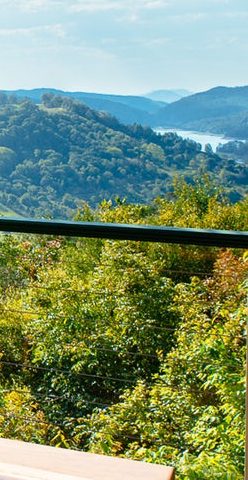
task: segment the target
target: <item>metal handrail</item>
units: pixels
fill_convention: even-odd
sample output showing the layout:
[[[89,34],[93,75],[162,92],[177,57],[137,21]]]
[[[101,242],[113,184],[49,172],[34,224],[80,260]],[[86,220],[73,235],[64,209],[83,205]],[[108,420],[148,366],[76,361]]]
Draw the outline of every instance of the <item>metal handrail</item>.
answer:
[[[150,242],[157,242],[179,244],[225,247],[234,248],[248,248],[248,232],[219,230],[198,229],[188,228],[168,227],[128,224],[121,224],[97,222],[78,222],[60,221],[25,219],[0,217],[0,231],[5,232],[13,232],[46,235],[55,235],[75,237],[85,237],[109,239],[120,240],[126,240]]]
[[[155,226],[106,223],[102,222],[79,222],[59,221],[27,219],[0,217],[0,231],[5,232],[37,234],[42,235],[55,235],[71,237],[84,237],[108,239],[119,240],[125,240],[149,242],[156,242],[189,245],[209,246],[248,249],[248,232],[238,231],[215,230],[201,229]],[[248,340],[247,343],[246,394],[246,451],[245,474],[244,479],[248,480]]]

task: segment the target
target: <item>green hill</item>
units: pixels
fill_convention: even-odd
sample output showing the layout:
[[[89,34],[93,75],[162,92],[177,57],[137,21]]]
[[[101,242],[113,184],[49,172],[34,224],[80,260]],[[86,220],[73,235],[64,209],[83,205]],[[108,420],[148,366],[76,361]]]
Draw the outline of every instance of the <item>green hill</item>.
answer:
[[[140,96],[116,95],[81,92],[69,92],[47,88],[28,90],[2,91],[0,96],[6,94],[16,103],[19,99],[28,99],[37,104],[41,104],[43,95],[57,95],[81,102],[93,109],[104,112],[116,117],[119,121],[125,124],[137,123],[145,126],[173,128],[178,128],[188,130],[205,131],[215,133],[221,133],[229,137],[241,139],[248,139],[248,86],[240,87],[216,87],[210,90],[187,96],[187,91],[173,91],[163,90],[152,92],[145,97]]]
[[[175,134],[158,135],[149,128],[144,128],[138,125],[126,126],[119,123],[117,119],[106,114],[92,110],[84,104],[62,97],[45,94],[43,98],[43,104],[38,106],[30,101],[22,101],[15,103],[3,95],[0,110],[0,203],[19,214],[35,216],[70,217],[81,201],[85,201],[94,206],[104,199],[125,198],[130,202],[146,203],[152,201],[155,197],[171,191],[175,175],[184,175],[189,182],[199,170],[211,171],[218,181],[229,188],[233,199],[238,199],[245,192],[247,184],[247,167],[243,164],[235,164],[229,172],[228,161],[210,151],[202,152],[199,144],[189,140],[184,140]]]
[[[139,123],[144,125],[148,125],[152,124],[152,115],[158,112],[158,110],[166,105],[166,103],[162,101],[156,101],[149,98],[139,96],[102,94],[83,92],[67,92],[65,91],[47,88],[39,88],[37,89],[27,90],[3,91],[3,93],[19,98],[29,99],[38,104],[41,104],[43,94],[51,94],[63,97],[67,97],[84,103],[93,109],[103,111],[115,116],[122,122],[128,124],[135,123]]]
[[[158,113],[154,115],[153,123],[162,126],[213,132],[235,137],[240,138],[248,138],[248,86],[230,88],[226,87],[217,87],[210,90],[192,95],[181,99],[161,109]]]

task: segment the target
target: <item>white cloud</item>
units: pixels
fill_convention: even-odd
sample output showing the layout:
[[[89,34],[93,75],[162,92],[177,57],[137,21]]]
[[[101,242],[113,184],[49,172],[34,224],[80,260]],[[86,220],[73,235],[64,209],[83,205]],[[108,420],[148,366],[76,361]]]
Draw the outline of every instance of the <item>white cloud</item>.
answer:
[[[244,11],[240,10],[242,11],[232,11],[234,12],[229,11],[224,13],[224,15],[226,18],[242,20],[242,19],[247,18],[248,14],[248,10]]]
[[[14,9],[29,12],[37,12],[41,10],[48,9],[50,9],[54,7],[61,7],[67,3],[67,0],[12,0],[0,0],[0,7],[4,7],[5,9],[12,10]]]
[[[4,7],[7,10],[19,10],[34,13],[42,11],[52,11],[55,9],[62,12],[68,11],[72,13],[84,12],[89,13],[106,12],[110,11],[115,12],[122,12],[127,15],[135,17],[143,11],[159,11],[167,8],[173,12],[188,11],[192,10],[213,8],[214,4],[225,7],[230,4],[229,0],[145,0],[0,0],[0,7]],[[238,4],[236,10],[238,10]]]
[[[77,59],[77,63],[86,60],[87,62],[94,60],[93,64],[96,62],[111,62],[116,60],[116,55],[103,49],[87,45],[69,45],[63,45],[53,42],[55,43],[43,44],[37,46],[29,45],[28,50],[31,55],[42,55],[46,54],[53,58],[57,56],[59,58],[66,58],[68,63],[68,59]]]
[[[33,27],[13,28],[0,28],[0,36],[3,37],[10,37],[14,36],[15,37],[19,36],[26,37],[30,36],[33,37],[38,35],[49,34],[56,36],[54,37],[63,38],[65,35],[65,33],[62,25],[58,24],[54,24],[56,25],[45,25]]]
[[[150,10],[159,10],[168,7],[172,10],[177,11],[188,9],[203,7],[207,9],[210,7],[214,9],[214,5],[224,6],[223,7],[232,5],[232,1],[228,0],[0,0],[0,7],[4,7],[9,10],[13,9],[31,12],[36,12],[44,10],[51,11],[55,8],[72,12],[87,12],[91,13],[109,11],[125,11]],[[246,2],[246,0],[236,0],[237,4],[233,8],[233,10],[239,10],[238,5],[239,2]]]
[[[162,0],[149,0],[145,2],[144,3],[144,8],[151,9],[158,9],[167,7],[170,4],[166,1]]]
[[[82,11],[95,13],[93,12],[100,12],[112,10],[120,10],[120,6],[117,1],[113,0],[107,0],[109,1],[101,0],[79,0],[69,5],[68,6],[69,10],[73,12],[80,12]]]
[[[165,7],[169,4],[167,0],[112,0],[76,0],[68,6],[70,11],[78,12],[82,11],[89,12],[114,11],[129,11],[145,9],[160,9]]]
[[[171,41],[171,39],[166,37],[156,37],[158,38],[154,38],[149,41],[146,41],[145,45],[149,47],[161,47],[169,45]]]
[[[118,11],[138,9],[158,9],[167,6],[167,0],[0,0],[0,7],[4,7],[8,9],[16,9],[24,11],[36,12],[42,10],[51,10],[55,7],[60,7],[63,11],[63,8],[72,12],[78,12],[83,11],[91,13],[109,11]]]
[[[168,18],[175,21],[187,23],[196,22],[200,21],[207,18],[209,14],[201,12],[196,13],[196,12],[194,13],[189,13],[174,15],[169,15]]]

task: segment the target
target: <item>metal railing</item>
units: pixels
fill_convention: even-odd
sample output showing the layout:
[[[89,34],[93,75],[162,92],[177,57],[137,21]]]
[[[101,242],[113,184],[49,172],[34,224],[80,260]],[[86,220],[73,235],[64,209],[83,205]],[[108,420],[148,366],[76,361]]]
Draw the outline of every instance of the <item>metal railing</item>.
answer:
[[[237,248],[248,248],[248,233],[237,231],[207,230],[201,229],[134,225],[87,222],[76,222],[54,221],[24,219],[4,218],[0,218],[0,231],[50,235],[56,235],[76,237],[86,237],[107,239],[170,243],[176,244],[210,246]]]
[[[87,222],[71,222],[39,220],[7,218],[0,218],[0,232],[61,236],[72,237],[82,237],[117,240],[127,240],[141,242],[163,243],[183,245],[195,245],[207,247],[218,247],[229,248],[248,249],[248,232],[226,231],[196,229],[152,226],[101,223]],[[245,480],[248,480],[248,415],[247,413],[246,428],[246,459]],[[6,367],[10,366],[22,367],[18,362],[5,362]],[[92,377],[97,381],[102,379],[100,375],[91,375],[86,373],[81,375]],[[120,382],[124,380],[117,375],[114,377],[108,377],[115,382]],[[28,369],[39,369],[46,368],[32,365],[24,365]],[[246,412],[248,412],[248,397],[246,393]],[[132,379],[125,378],[125,383],[133,383]],[[31,311],[25,312],[20,312],[20,314],[32,315]],[[57,370],[61,373],[70,374],[62,369]],[[126,353],[132,355],[138,355],[131,351]],[[247,390],[248,388],[248,372],[247,374]],[[106,402],[101,405],[107,407]],[[101,404],[96,402],[97,407]],[[160,328],[165,330],[166,326]],[[248,353],[247,355],[247,366],[248,364]],[[202,275],[201,271],[198,275]],[[169,333],[169,326],[167,330]]]

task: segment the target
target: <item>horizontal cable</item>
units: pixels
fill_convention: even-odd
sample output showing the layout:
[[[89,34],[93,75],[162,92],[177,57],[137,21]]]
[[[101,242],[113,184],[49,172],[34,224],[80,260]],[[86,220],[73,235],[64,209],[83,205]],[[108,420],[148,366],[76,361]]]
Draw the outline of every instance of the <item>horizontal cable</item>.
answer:
[[[28,424],[37,424],[37,423],[49,426],[64,428],[64,424],[55,424],[51,422],[46,421],[39,418],[35,419],[30,419],[29,417],[19,414],[18,415],[11,412],[1,412],[1,407],[0,409],[0,419],[2,415],[3,416],[8,420],[10,419],[23,420]]]
[[[89,405],[95,405],[100,407],[105,408],[113,406],[113,403],[104,403],[96,401],[92,401],[85,399],[83,395],[72,395],[70,396],[66,394],[60,395],[49,395],[28,391],[13,388],[9,389],[1,389],[0,387],[0,393],[18,393],[20,394],[29,396],[36,399],[42,399],[46,401],[47,402],[55,402],[61,400],[67,400],[71,402],[75,402],[81,400],[83,400],[84,404]]]
[[[14,419],[19,420],[23,420],[25,425],[35,424],[39,423],[39,424],[48,426],[49,427],[59,428],[64,430],[63,433],[65,433],[66,425],[62,423],[56,423],[47,421],[40,419],[32,419],[28,417],[23,415],[16,414],[12,413],[8,413],[0,414],[0,416],[4,416],[8,420]],[[123,434],[121,440],[128,440],[135,441],[139,443],[143,443],[143,442],[147,443],[151,445],[158,445],[162,446],[163,445],[168,447],[177,449],[177,451],[179,447],[175,440],[175,444],[170,444],[166,442],[162,443],[160,437],[156,440],[151,440],[148,438],[142,438],[144,434],[140,433],[140,436],[134,435],[127,435]],[[83,452],[84,450],[76,447],[76,446],[72,445],[69,447],[73,450]],[[69,418],[69,422],[78,422],[82,418]],[[117,431],[117,435],[113,435],[113,441],[115,440],[114,437],[117,436],[119,441],[120,441],[120,435]],[[74,439],[73,438],[67,437],[66,441],[67,440],[71,440],[73,443]],[[87,434],[90,435],[90,432]]]
[[[84,295],[94,296],[113,297],[114,295],[118,295],[121,296],[119,292],[112,291],[96,290],[92,291],[86,290],[80,290],[74,289],[70,287],[69,288],[61,287],[55,287],[53,286],[49,287],[41,285],[28,284],[28,285],[23,288],[26,288],[32,290],[42,290],[54,293],[54,292],[73,293],[71,294]],[[175,270],[176,271],[170,271],[174,273],[185,274],[187,274],[186,273],[193,276],[200,276],[200,275],[204,276],[208,275],[207,273],[193,272],[183,272],[179,271],[179,272]]]
[[[0,364],[2,364],[8,366],[21,367],[25,369],[53,372],[60,373],[64,373],[68,375],[72,375],[82,377],[97,379],[114,381],[133,384],[138,380],[136,379],[131,379],[130,377],[126,379],[124,378],[109,376],[95,374],[81,373],[75,372],[65,369],[50,367],[37,366],[35,365],[22,363],[18,362],[4,361],[0,359]]]
[[[119,351],[113,348],[108,348],[100,347],[93,345],[93,349],[97,351],[104,352],[120,354],[126,355],[134,357],[141,356],[139,357],[145,358],[158,359],[158,355],[141,353],[142,352],[134,352],[130,351],[122,350]],[[89,349],[92,348],[92,345],[85,345],[85,349]]]
[[[221,334],[218,332],[214,333],[206,331],[202,328],[200,329],[198,328],[190,330],[189,328],[187,331],[189,333],[199,333],[199,330],[209,336],[214,336],[214,337],[218,336],[218,338],[243,339],[246,333],[238,335],[228,334]],[[44,320],[44,312],[38,311],[30,311],[11,309],[5,309],[0,306],[0,312],[7,313],[25,315],[37,316],[38,317],[43,316]],[[137,325],[137,327],[148,328],[155,330],[167,332],[174,332],[178,331],[178,326],[180,329],[180,325],[176,325],[175,327],[163,327],[151,324],[143,324],[141,325]],[[56,314],[53,318],[54,320],[59,319],[64,319],[68,318],[64,315]],[[120,327],[125,326],[133,327],[135,324],[121,323]],[[147,322],[157,322],[157,319],[146,319]],[[126,352],[132,354],[136,354],[136,352]],[[51,316],[51,313],[48,313],[48,317]]]
[[[166,268],[162,267],[161,270],[161,277],[163,273],[170,273],[174,275],[176,274],[181,275],[186,275],[191,277],[194,276],[200,276],[205,277],[212,276],[215,278],[219,276],[221,277],[224,275],[220,274],[216,275],[216,273],[213,268],[209,271],[189,270],[178,269],[172,268]],[[83,266],[80,262],[80,257],[77,262],[70,261],[69,265],[66,264],[66,260],[60,258],[53,261],[53,263],[49,263],[49,267],[53,266],[56,268],[62,265],[66,269],[67,266],[72,267],[79,269],[84,268],[84,263]],[[94,268],[107,268],[105,267],[113,268],[115,265],[115,260],[110,264],[103,262],[101,264],[101,260],[97,260],[97,263],[95,260],[92,269],[94,272]],[[130,268],[130,265],[120,265],[119,268],[122,273],[126,269]],[[83,292],[79,290],[59,288],[55,290],[69,290],[76,293],[80,293]],[[45,260],[43,265],[38,265],[38,268],[45,267],[47,266]],[[36,286],[36,288],[40,288],[49,289],[49,287],[41,286]],[[4,265],[5,269],[9,268],[9,265]],[[33,262],[33,259],[30,259],[30,263]],[[22,261],[22,258],[20,258],[19,261]],[[4,258],[5,260],[5,256],[1,257]],[[1,255],[0,253],[0,259]]]
[[[94,405],[99,406],[103,408],[115,407],[124,403],[121,397],[114,403],[104,403],[93,400],[85,399],[85,395],[81,394],[74,395],[70,395],[66,393],[62,395],[48,395],[44,393],[38,393],[30,391],[21,390],[21,389],[12,387],[7,389],[0,389],[0,393],[14,393],[14,392],[29,396],[33,398],[38,399],[50,401],[50,400],[55,402],[61,400],[76,401],[83,400],[86,405]],[[199,396],[209,391],[208,389],[198,387],[194,389],[190,386],[190,388],[181,384],[179,385],[172,385],[166,384],[160,380],[160,382],[163,383],[163,388],[168,388],[169,391],[174,393],[195,396],[199,399]],[[156,377],[154,383],[144,381],[139,379],[138,381],[144,382],[144,386],[147,388],[152,388],[157,385],[157,379]],[[171,395],[166,396],[162,395],[162,401],[169,401],[172,399]],[[154,405],[151,405],[150,409],[154,412]],[[146,405],[147,410],[149,411],[149,405]],[[29,388],[28,385],[25,387]]]
[[[114,377],[105,375],[91,374],[76,372],[67,369],[63,369],[56,367],[47,367],[30,364],[25,363],[21,362],[14,362],[10,361],[0,360],[0,365],[10,366],[20,368],[31,370],[35,370],[49,372],[62,373],[68,376],[74,376],[105,380],[112,381],[116,381],[124,383],[134,384],[139,382],[143,380],[148,388],[154,386],[154,381],[156,382],[156,377],[153,382],[147,382],[146,379],[139,377],[130,379],[130,377],[126,378],[128,379],[118,377]],[[206,362],[203,360],[202,362],[196,361],[198,362],[192,362],[194,367],[198,366],[202,369],[209,365],[205,365]],[[178,361],[183,359],[173,358],[172,361],[178,365]],[[179,391],[183,388],[180,386],[175,388]],[[184,368],[186,366],[184,362],[183,364]],[[168,386],[168,388],[174,388],[169,386]],[[185,361],[185,357],[183,360]]]
[[[209,272],[204,271],[188,270],[175,269],[167,268],[162,268],[161,270],[161,274],[168,272],[169,273],[176,274],[180,274],[190,276],[204,276],[202,277],[214,275],[213,274],[213,270],[207,271]],[[102,264],[100,260],[96,263],[94,263],[93,270],[94,272],[94,268],[103,268],[107,267],[112,268],[115,266],[115,260],[110,264],[103,262]],[[84,264],[80,266],[80,257],[78,262],[74,262],[70,261],[69,267],[74,267],[80,270],[80,268],[84,268]],[[119,266],[120,271],[123,272],[123,270],[130,268],[130,265]],[[66,263],[64,263],[64,258],[63,260],[59,260],[59,265],[64,265],[66,269]],[[57,267],[58,263],[58,261],[54,261],[54,266]],[[133,264],[131,268],[134,268]]]

